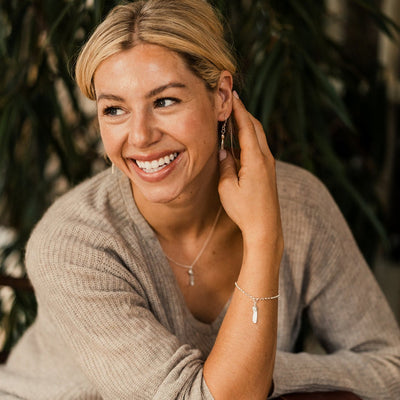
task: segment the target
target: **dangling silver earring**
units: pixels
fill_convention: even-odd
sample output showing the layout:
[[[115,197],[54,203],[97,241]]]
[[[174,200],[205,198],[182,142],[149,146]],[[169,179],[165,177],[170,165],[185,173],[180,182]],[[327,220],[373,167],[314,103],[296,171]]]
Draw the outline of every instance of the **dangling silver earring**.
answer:
[[[115,172],[115,167],[114,163],[112,163],[111,168],[111,173],[114,174]]]
[[[221,131],[221,140],[220,149],[223,149],[224,147],[225,136],[226,130],[227,120],[226,118],[222,126]]]

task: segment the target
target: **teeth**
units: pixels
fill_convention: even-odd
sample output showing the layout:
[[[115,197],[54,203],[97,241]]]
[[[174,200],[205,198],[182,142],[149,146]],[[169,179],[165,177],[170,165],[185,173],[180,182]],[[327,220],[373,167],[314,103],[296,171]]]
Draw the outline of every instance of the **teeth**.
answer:
[[[142,161],[136,160],[136,163],[144,172],[149,173],[153,173],[158,171],[162,169],[172,162],[178,155],[177,151],[161,158],[157,160],[147,161]]]
[[[158,167],[159,165],[158,161],[154,160],[151,162],[151,167],[154,169]]]

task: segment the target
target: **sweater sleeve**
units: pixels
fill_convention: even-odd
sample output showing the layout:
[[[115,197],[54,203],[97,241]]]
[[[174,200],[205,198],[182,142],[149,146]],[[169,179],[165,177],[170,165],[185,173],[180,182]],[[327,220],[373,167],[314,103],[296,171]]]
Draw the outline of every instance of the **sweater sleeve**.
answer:
[[[46,219],[50,223],[43,222],[33,235],[28,245],[26,258],[29,275],[35,287],[40,311],[65,342],[65,353],[72,358],[104,399],[152,399],[156,400],[175,399],[213,399],[203,379],[203,361],[201,352],[180,341],[154,317],[149,300],[143,287],[144,282],[139,282],[128,269],[124,269],[117,252],[109,251],[110,245],[115,239],[94,227],[89,231],[76,223],[53,224],[50,217]]]
[[[395,318],[369,268],[366,264],[341,213],[325,188],[318,182],[314,182],[314,192],[318,194],[318,205],[314,205],[310,211],[313,221],[314,231],[309,244],[307,262],[304,266],[301,299],[303,309],[307,313],[314,333],[328,354],[320,355],[301,353],[295,354],[281,351],[277,351],[274,379],[276,395],[289,392],[343,390],[352,392],[365,400],[390,400],[400,398],[400,334]]]

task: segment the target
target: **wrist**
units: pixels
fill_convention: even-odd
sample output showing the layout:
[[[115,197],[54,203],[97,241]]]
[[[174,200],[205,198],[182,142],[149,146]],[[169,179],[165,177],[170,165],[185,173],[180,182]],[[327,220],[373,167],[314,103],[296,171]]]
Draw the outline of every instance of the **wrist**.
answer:
[[[284,241],[282,232],[279,230],[274,231],[268,230],[251,230],[248,232],[242,232],[243,246],[244,251],[249,250],[253,251],[260,250],[264,253],[275,253],[280,256],[282,255],[284,246]]]

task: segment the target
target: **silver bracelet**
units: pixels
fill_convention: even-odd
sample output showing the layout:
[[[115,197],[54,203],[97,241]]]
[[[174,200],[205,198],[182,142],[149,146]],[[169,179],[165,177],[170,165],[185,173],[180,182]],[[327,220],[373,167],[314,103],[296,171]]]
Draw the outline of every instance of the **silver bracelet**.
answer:
[[[258,313],[257,302],[260,301],[271,300],[278,299],[280,295],[278,291],[277,295],[269,297],[256,297],[251,295],[245,291],[235,282],[235,287],[246,296],[250,298],[253,302],[252,310],[253,312],[252,317],[252,321],[255,325],[256,324],[258,320]]]

